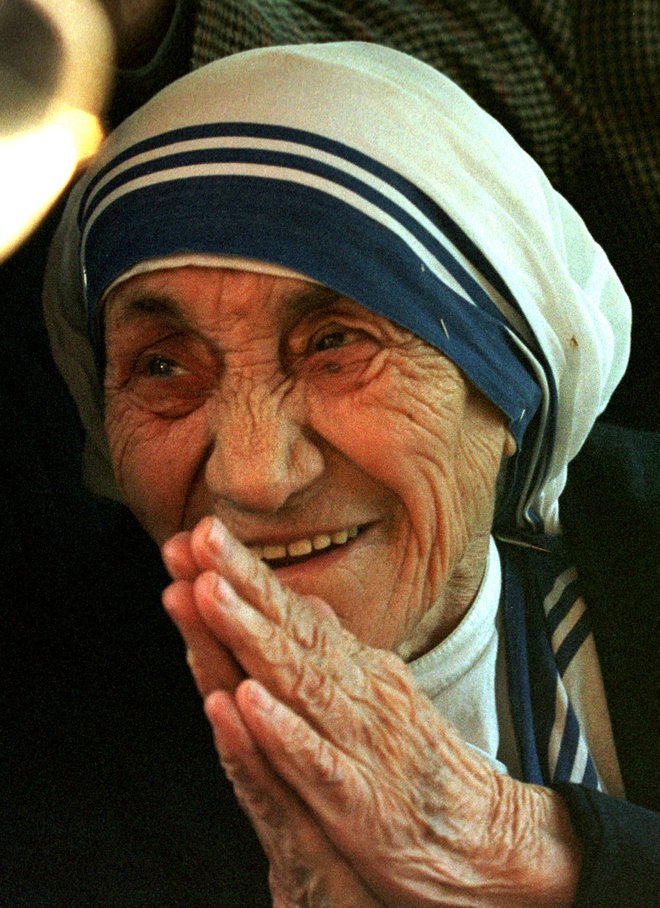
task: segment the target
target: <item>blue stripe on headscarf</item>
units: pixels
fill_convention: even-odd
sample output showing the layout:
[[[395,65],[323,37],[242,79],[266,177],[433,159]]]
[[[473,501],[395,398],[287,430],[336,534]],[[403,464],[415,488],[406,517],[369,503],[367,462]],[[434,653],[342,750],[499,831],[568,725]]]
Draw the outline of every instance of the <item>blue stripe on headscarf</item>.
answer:
[[[79,210],[89,219],[90,212],[86,208],[90,197],[108,174],[135,157],[180,143],[207,139],[238,138],[266,139],[297,144],[330,154],[362,169],[388,184],[406,198],[426,217],[438,226],[445,235],[475,266],[495,289],[515,308],[521,311],[505,282],[483,253],[446,212],[416,186],[396,171],[379,161],[345,144],[305,130],[265,124],[238,122],[201,124],[168,131],[135,144],[115,157],[94,176],[82,198]]]
[[[192,167],[208,164],[250,164],[272,167],[297,169],[329,181],[359,196],[393,218],[414,236],[440,262],[475,303],[494,317],[504,321],[503,317],[484,289],[428,230],[399,205],[379,191],[354,176],[326,163],[296,154],[259,149],[211,148],[167,154],[135,165],[110,178],[95,197],[90,213],[115,190],[131,181],[160,173],[169,169]],[[224,179],[208,175],[207,179]]]

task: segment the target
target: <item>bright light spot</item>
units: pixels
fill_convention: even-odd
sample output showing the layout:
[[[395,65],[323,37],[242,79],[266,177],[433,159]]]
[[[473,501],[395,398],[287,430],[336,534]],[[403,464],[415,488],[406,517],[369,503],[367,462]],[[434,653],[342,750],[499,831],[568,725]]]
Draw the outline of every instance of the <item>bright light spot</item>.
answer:
[[[0,260],[7,256],[27,235],[39,221],[72,177],[79,163],[94,154],[104,136],[97,117],[84,111],[62,106],[57,113],[47,119],[39,128],[0,139]]]

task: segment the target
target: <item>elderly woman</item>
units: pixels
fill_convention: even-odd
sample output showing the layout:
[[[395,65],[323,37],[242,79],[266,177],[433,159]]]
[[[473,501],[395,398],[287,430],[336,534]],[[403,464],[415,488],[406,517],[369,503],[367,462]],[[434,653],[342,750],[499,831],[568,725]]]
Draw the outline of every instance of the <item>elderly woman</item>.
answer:
[[[86,479],[97,492],[124,501],[160,546],[173,581],[163,603],[181,631],[221,760],[269,858],[275,906],[569,905],[593,897],[598,857],[574,828],[582,790],[625,796],[597,655],[572,564],[562,549],[558,505],[568,467],[625,369],[630,309],[620,282],[579,218],[508,134],[450,81],[419,62],[391,50],[357,43],[256,50],[206,66],[164,90],[118,129],[73,194],[53,248],[45,294],[52,345],[87,427]],[[649,816],[621,802],[626,822],[651,823]]]

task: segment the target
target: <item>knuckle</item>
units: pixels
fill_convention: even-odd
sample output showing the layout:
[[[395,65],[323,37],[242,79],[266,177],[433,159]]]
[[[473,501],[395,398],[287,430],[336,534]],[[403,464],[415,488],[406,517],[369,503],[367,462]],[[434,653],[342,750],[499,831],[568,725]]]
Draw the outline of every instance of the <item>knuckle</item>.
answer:
[[[289,597],[272,570],[261,561],[253,557],[250,562],[251,569],[250,582],[253,589],[260,599],[262,610],[267,617],[279,624],[283,624],[289,609]]]
[[[315,784],[325,787],[332,786],[336,788],[336,795],[340,794],[341,789],[345,787],[346,777],[344,762],[341,753],[332,742],[322,737],[300,717],[288,730],[287,741],[287,751],[296,755],[296,763],[305,766],[307,771],[313,773]]]
[[[394,652],[383,650],[375,650],[374,667],[380,676],[396,684],[409,683],[409,671],[399,656]]]
[[[295,641],[302,647],[308,650],[317,650],[323,653],[327,648],[327,636],[309,611],[296,609],[290,605],[285,623],[287,630]]]
[[[332,709],[336,699],[337,693],[335,682],[329,674],[315,664],[308,661],[303,661],[297,674],[292,693],[294,700],[318,711],[327,712]]]
[[[317,748],[316,758],[317,776],[319,783],[325,786],[332,786],[336,788],[341,788],[344,781],[344,774],[338,754],[334,747],[322,739]]]
[[[416,688],[409,669],[396,654],[389,652],[379,652],[371,665],[369,674],[372,691],[376,698],[385,702],[392,708],[398,707],[398,711],[415,712]]]

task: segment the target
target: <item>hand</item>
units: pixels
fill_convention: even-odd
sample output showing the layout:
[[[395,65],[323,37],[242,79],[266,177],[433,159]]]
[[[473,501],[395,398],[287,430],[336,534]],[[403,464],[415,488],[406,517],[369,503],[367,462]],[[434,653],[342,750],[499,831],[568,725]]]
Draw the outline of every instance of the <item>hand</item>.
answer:
[[[292,908],[297,905],[319,905],[350,908],[382,908],[382,903],[375,899],[327,837],[301,801],[270,767],[256,746],[230,694],[245,676],[240,667],[207,627],[196,608],[191,582],[210,563],[202,534],[181,533],[166,543],[163,549],[164,560],[175,582],[164,593],[164,603],[183,636],[187,649],[187,660],[200,693],[206,700],[207,713],[214,731],[216,748],[241,805],[251,820],[270,863],[269,882],[275,908]],[[309,604],[327,617],[334,614],[318,600]]]
[[[217,521],[205,518],[189,537],[175,537],[186,577],[165,592],[164,600],[176,621],[183,612],[191,619],[185,630],[189,647],[204,642],[194,657],[218,751],[271,860],[275,905],[303,904],[411,906],[442,905],[570,905],[579,865],[577,846],[559,796],[499,775],[469,749],[420,693],[404,664],[394,655],[366,647],[343,629],[326,604],[299,596],[280,585],[274,573],[237,542]],[[229,651],[239,671],[227,686],[223,667]],[[313,886],[325,887],[325,901],[313,901]],[[345,898],[342,879],[360,894]],[[220,692],[211,693],[216,673]]]

